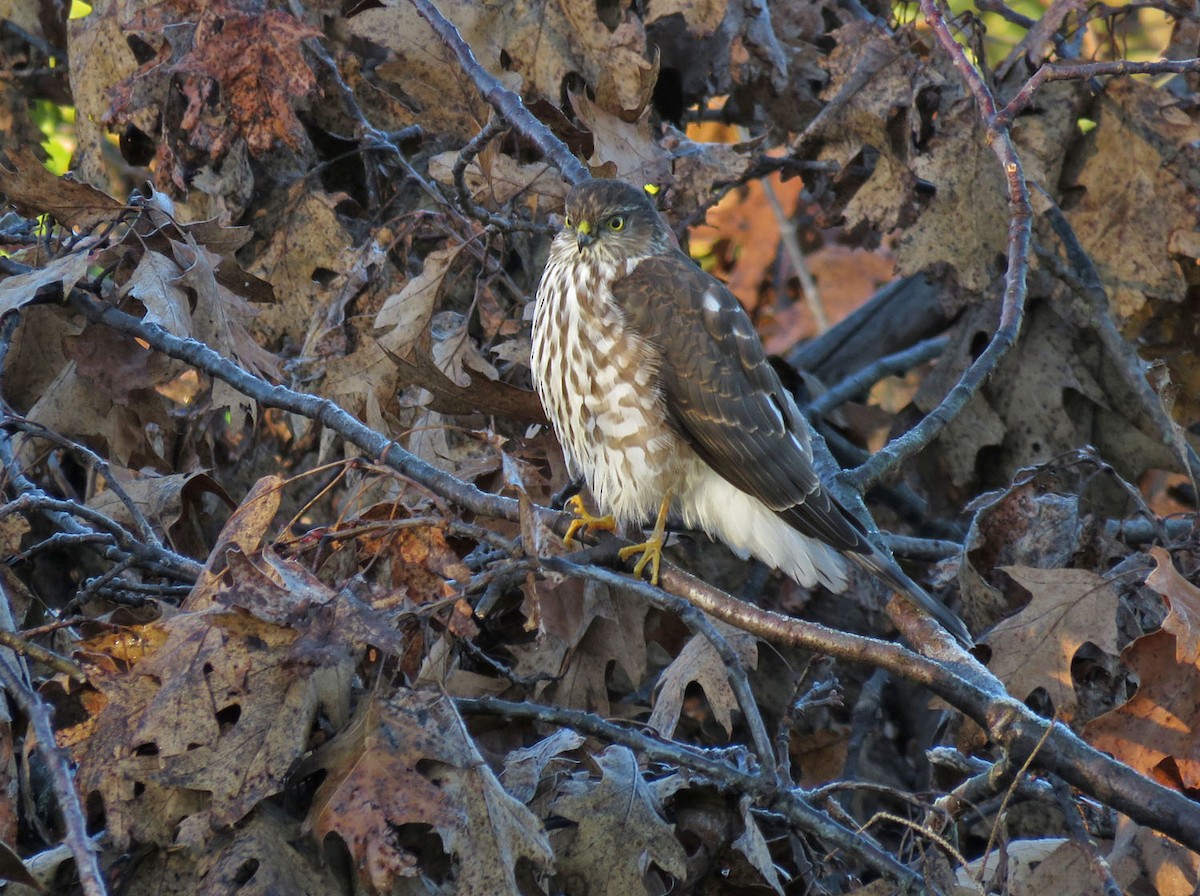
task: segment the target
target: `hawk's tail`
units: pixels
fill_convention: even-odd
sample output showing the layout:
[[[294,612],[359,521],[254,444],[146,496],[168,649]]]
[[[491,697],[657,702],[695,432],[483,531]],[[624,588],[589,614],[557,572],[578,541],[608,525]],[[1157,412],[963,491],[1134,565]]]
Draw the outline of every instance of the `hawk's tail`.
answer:
[[[892,561],[881,553],[875,552],[864,554],[849,552],[847,556],[868,571],[898,591],[911,602],[933,617],[965,647],[969,649],[975,642],[965,625],[958,616],[934,598],[912,580]]]

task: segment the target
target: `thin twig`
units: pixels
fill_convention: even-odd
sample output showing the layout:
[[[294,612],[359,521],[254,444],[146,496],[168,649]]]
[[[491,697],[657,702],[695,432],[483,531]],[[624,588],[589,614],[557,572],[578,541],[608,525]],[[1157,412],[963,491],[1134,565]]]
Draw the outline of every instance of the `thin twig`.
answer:
[[[15,429],[49,442],[79,457],[105,479],[106,486],[128,511],[138,536],[153,547],[162,548],[162,544],[140,508],[113,474],[107,461],[98,454],[80,443],[65,437],[21,416],[7,414],[0,417],[0,426]]]
[[[1139,62],[1125,59],[1103,62],[1072,64],[1045,63],[1025,83],[1009,103],[995,113],[989,123],[989,129],[1006,130],[1013,124],[1017,115],[1031,103],[1036,93],[1045,82],[1069,80],[1084,80],[1101,76],[1125,76],[1139,74],[1174,74],[1200,72],[1200,57],[1178,60],[1166,60]]]
[[[574,185],[590,178],[588,170],[552,132],[527,109],[520,96],[507,88],[481,65],[454,25],[428,0],[410,0],[420,16],[428,22],[438,37],[455,55],[463,71],[470,77],[485,100],[520,133],[532,142],[542,152],[543,156],[558,168],[565,180]]]
[[[769,179],[764,178],[760,183],[777,222],[782,242],[789,261],[800,282],[801,289],[805,303],[814,319],[818,333],[824,333],[829,327],[829,321],[816,282],[807,266],[807,262],[798,240],[794,219],[787,215]]]
[[[934,440],[959,414],[1016,343],[1023,322],[1031,236],[1032,210],[1022,166],[1007,128],[989,129],[988,137],[1004,172],[1010,208],[1005,283],[998,327],[987,347],[963,374],[947,395],[924,419],[905,435],[893,441],[864,464],[847,475],[862,492]],[[973,95],[983,121],[989,125],[996,117],[996,100],[964,49],[951,34],[940,0],[920,0],[920,7],[935,36]]]
[[[640,728],[623,727],[582,711],[505,701],[490,697],[456,700],[459,711],[468,714],[486,713],[512,719],[529,719],[579,731],[637,750],[651,760],[693,770],[703,775],[719,789],[736,794],[748,793],[754,796],[763,808],[781,815],[791,824],[858,859],[870,867],[914,892],[924,892],[924,882],[918,874],[900,863],[865,835],[855,833],[815,808],[799,788],[779,789],[767,784],[758,774],[746,771],[724,757],[729,751],[706,750],[660,739]]]
[[[758,707],[741,659],[704,613],[685,600],[663,590],[603,568],[579,565],[561,557],[548,557],[543,559],[543,565],[549,570],[596,582],[637,595],[652,605],[677,615],[694,632],[704,637],[719,654],[725,666],[726,674],[750,732],[764,774],[771,785],[776,785],[778,764],[771,739]]]
[[[105,896],[106,891],[93,843],[87,833],[86,815],[80,802],[71,767],[63,753],[57,746],[50,708],[5,659],[0,658],[0,685],[18,705],[29,721],[36,740],[35,746],[50,776],[53,791],[66,828],[65,839],[74,858],[82,889],[86,896]],[[0,597],[7,603],[9,598],[0,581]]]
[[[844,403],[855,399],[869,391],[875,384],[885,377],[908,371],[939,356],[945,351],[950,337],[943,335],[924,340],[910,347],[879,359],[857,371],[815,398],[805,409],[810,418],[823,415]]]
[[[461,211],[476,217],[476,207],[465,182],[465,173],[470,164],[494,138],[507,131],[510,127],[505,119],[498,115],[493,115],[482,129],[460,151],[452,168],[452,175]]]

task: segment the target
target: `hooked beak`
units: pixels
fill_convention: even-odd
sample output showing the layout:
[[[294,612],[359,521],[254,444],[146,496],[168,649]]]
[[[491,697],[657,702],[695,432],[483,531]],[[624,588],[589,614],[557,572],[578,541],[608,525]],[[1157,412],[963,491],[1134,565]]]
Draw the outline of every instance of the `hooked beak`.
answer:
[[[592,227],[589,221],[584,220],[579,223],[576,229],[576,236],[577,248],[581,252],[588,246],[594,243],[596,238],[592,231]]]

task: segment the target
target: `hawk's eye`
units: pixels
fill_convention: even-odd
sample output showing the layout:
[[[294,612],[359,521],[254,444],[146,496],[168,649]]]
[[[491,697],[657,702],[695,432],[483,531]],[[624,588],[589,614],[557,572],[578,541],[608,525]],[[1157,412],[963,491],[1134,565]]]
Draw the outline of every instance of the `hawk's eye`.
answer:
[[[565,215],[564,223],[567,228],[571,228],[573,226],[572,219],[570,215]]]
[[[607,222],[608,228],[614,232],[618,232],[624,229],[626,222],[624,217],[618,215],[609,218]]]

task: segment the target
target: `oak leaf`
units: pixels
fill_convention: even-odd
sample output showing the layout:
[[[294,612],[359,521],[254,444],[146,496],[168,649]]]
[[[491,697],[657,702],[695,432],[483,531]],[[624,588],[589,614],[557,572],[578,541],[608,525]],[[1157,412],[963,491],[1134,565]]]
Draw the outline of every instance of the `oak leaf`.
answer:
[[[1132,669],[1140,682],[1137,692],[1126,703],[1086,724],[1085,735],[1092,744],[1143,773],[1162,782],[1189,789],[1200,788],[1200,742],[1195,735],[1200,719],[1200,671],[1195,664],[1177,662],[1177,645],[1175,636],[1164,630],[1137,638],[1121,654],[1122,661]]]
[[[1169,606],[1169,612],[1161,627],[1176,637],[1176,662],[1182,665],[1200,663],[1200,589],[1186,580],[1176,569],[1168,553],[1162,547],[1152,547],[1150,553],[1158,566],[1146,577],[1146,584],[1161,595]]]
[[[188,845],[192,837],[235,824],[264,799],[280,791],[288,769],[305,748],[319,701],[309,673],[280,662],[298,632],[239,613],[213,609],[176,615],[160,624],[166,637],[157,648],[152,638],[145,656],[127,670],[99,670],[91,679],[107,702],[89,723],[89,736],[73,744],[83,791],[97,791],[103,799],[110,833],[119,844],[132,838],[163,846]]]
[[[302,774],[324,768],[326,776],[314,799],[309,824],[320,839],[336,832],[347,844],[365,882],[376,892],[392,892],[394,878],[418,875],[420,857],[399,844],[394,833],[404,825],[429,825],[458,862],[455,891],[466,896],[519,893],[515,875],[519,860],[526,859],[540,867],[548,866],[552,854],[542,823],[506,791],[479,756],[451,702],[439,694],[402,691],[389,700],[367,699],[351,727],[320,750],[302,769]]]
[[[1022,700],[1038,687],[1044,688],[1061,719],[1073,718],[1078,704],[1070,671],[1076,653],[1086,641],[1109,653],[1116,653],[1116,619],[1117,595],[1111,585],[1095,572],[1079,569],[1041,569],[1019,566],[1001,568],[1033,595],[1025,609],[995,626],[984,639],[994,652],[989,666],[1014,696]]]
[[[714,718],[724,729],[728,737],[732,735],[733,723],[732,712],[739,705],[729,681],[730,671],[709,638],[696,633],[664,671],[656,687],[657,695],[653,711],[647,724],[665,737],[673,736],[680,717],[687,687],[694,682],[703,689]],[[720,623],[714,623],[729,645],[738,655],[745,669],[757,666],[757,645],[755,637]]]
[[[576,823],[577,827],[570,842],[556,850],[556,869],[568,878],[588,882],[590,892],[602,896],[627,896],[645,891],[643,877],[653,863],[682,883],[687,873],[686,854],[673,832],[673,827],[663,819],[658,802],[642,777],[633,753],[627,748],[613,745],[595,758],[602,776],[598,782],[586,784],[558,798],[552,806],[554,813]]]

